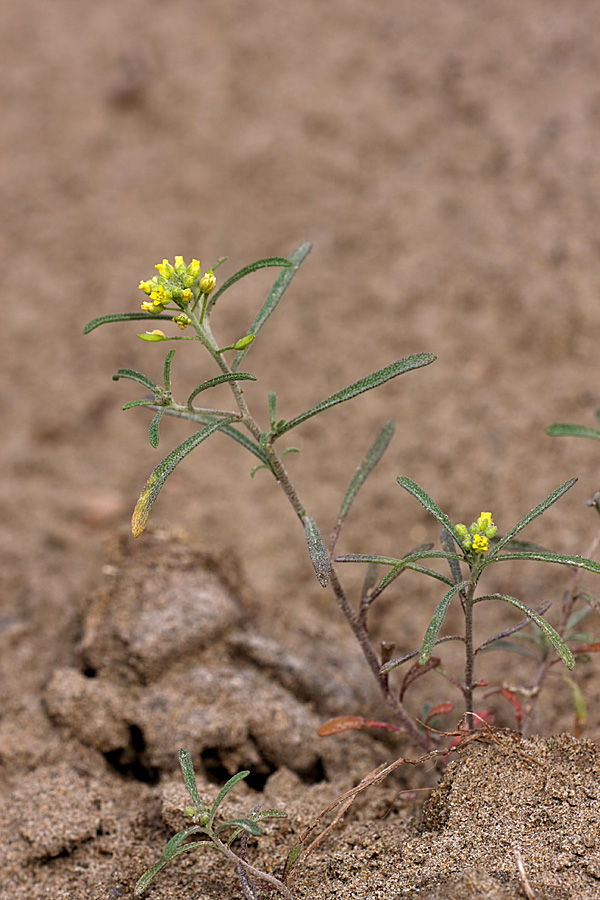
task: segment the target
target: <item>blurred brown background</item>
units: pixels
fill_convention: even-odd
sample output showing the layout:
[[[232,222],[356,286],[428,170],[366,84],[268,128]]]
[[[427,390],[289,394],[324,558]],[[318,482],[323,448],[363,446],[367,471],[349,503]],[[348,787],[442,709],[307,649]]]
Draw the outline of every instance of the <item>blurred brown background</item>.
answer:
[[[120,405],[140,395],[133,383],[110,381],[118,366],[131,366],[159,378],[165,349],[136,340],[137,325],[107,326],[84,339],[81,328],[92,316],[139,308],[138,284],[164,256],[198,256],[206,267],[225,253],[230,259],[220,278],[260,256],[285,255],[306,239],[315,244],[278,312],[246,359],[260,381],[245,392],[266,425],[266,391],[278,390],[280,415],[288,418],[371,371],[415,351],[434,351],[439,361],[305,424],[289,442],[303,450],[288,463],[307,507],[327,535],[346,485],[381,422],[393,417],[400,427],[391,449],[356,506],[339,551],[399,553],[436,534],[435,524],[394,482],[397,474],[411,475],[458,521],[468,521],[491,509],[502,532],[573,473],[581,482],[525,536],[567,552],[584,552],[597,524],[584,502],[599,486],[597,444],[545,437],[544,426],[562,420],[591,424],[599,402],[597,349],[600,337],[599,200],[600,8],[594,0],[506,0],[502,4],[452,0],[254,2],[250,0],[106,0],[97,4],[19,0],[0,7],[2,260],[2,469],[0,517],[4,622],[26,628],[27,640],[18,644],[17,666],[36,669],[69,659],[68,633],[87,588],[100,578],[103,539],[127,522],[142,485],[155,464],[191,430],[183,423],[163,420],[160,450],[148,446],[146,412],[120,412]],[[218,435],[186,461],[164,489],[151,518],[152,527],[187,529],[215,548],[238,547],[252,590],[264,604],[326,629],[320,610],[334,606],[314,580],[294,516],[264,471],[251,480],[252,459]],[[276,273],[267,271],[244,281],[222,299],[213,322],[223,345],[246,331]],[[174,362],[174,390],[180,397],[212,373],[207,360],[182,343]],[[515,593],[531,604],[559,594],[566,581],[533,566]],[[421,621],[408,627],[408,643],[418,640]]]

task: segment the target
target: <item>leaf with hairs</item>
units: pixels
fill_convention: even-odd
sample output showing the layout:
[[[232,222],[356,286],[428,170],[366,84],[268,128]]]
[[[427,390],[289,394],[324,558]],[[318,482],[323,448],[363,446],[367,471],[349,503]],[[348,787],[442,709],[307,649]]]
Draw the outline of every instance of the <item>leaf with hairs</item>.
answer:
[[[220,288],[211,295],[207,307],[207,313],[210,313],[216,302],[225,291],[242,278],[262,268],[269,267],[290,267],[294,264],[288,258],[280,257],[271,257],[262,259],[256,261],[243,267],[226,280]]]
[[[112,376],[112,380],[117,381],[120,379],[129,379],[138,382],[156,394],[159,390],[159,388],[153,381],[143,374],[131,369],[120,368],[116,374]]]
[[[389,421],[380,428],[375,440],[360,465],[350,483],[342,502],[333,532],[338,534],[360,489],[384,454],[393,436],[395,429],[395,422]]]
[[[193,390],[186,402],[187,407],[192,410],[192,402],[198,394],[208,389],[223,383],[230,382],[248,380],[257,381],[256,376],[249,373],[226,373],[203,382]]]
[[[309,553],[314,570],[318,580],[322,587],[326,587],[329,582],[330,572],[330,563],[328,554],[321,534],[315,521],[310,516],[306,515],[302,517]]]
[[[171,366],[173,358],[175,354],[176,350],[172,349],[173,350],[169,350],[166,356],[164,366],[164,387],[166,392],[170,392],[170,378]]]
[[[462,547],[461,539],[456,531],[455,527],[443,511],[437,505],[433,499],[415,482],[410,478],[401,476],[397,478],[398,484],[414,496],[430,514],[434,516],[443,528],[453,537],[458,547]],[[458,558],[464,558],[463,556]]]
[[[159,320],[172,321],[174,316],[163,314],[152,314],[150,315],[146,312],[126,313],[109,314],[98,317],[92,320],[86,324],[83,330],[83,334],[87,334],[104,324],[126,321],[138,321],[142,320],[151,321]]]
[[[209,822],[209,826],[212,826],[216,814],[219,807],[223,800],[232,788],[240,781],[246,778],[250,773],[249,769],[239,772],[230,778],[221,789],[211,808]]]
[[[231,819],[218,826],[215,830],[215,834],[219,834],[226,829],[238,826],[253,836],[260,836],[263,834],[262,830],[255,821],[245,817],[240,817]]]
[[[171,860],[176,854],[184,840],[191,834],[196,833],[201,833],[205,831],[201,826],[194,825],[182,830],[171,838],[163,850],[163,859],[167,861]]]
[[[537,626],[569,669],[573,669],[575,665],[575,659],[572,652],[559,634],[543,617],[517,598],[507,595],[497,593],[476,598],[475,603],[491,600],[499,599],[515,607],[528,616]]]
[[[371,390],[404,373],[430,364],[437,358],[431,353],[419,353],[399,360],[392,364],[367,376],[333,395],[305,412],[286,422],[274,431],[273,440],[312,417],[334,406],[347,401],[367,391]]]
[[[160,422],[165,411],[165,407],[160,407],[156,412],[149,426],[149,438],[151,446],[155,449],[159,446],[159,428]]]
[[[178,753],[179,760],[184,782],[193,803],[198,813],[204,811],[208,811],[208,806],[201,800],[198,792],[194,768],[190,753],[186,749],[181,748]]]
[[[234,418],[228,418],[210,425],[185,440],[177,447],[158,465],[150,476],[137,502],[132,518],[131,528],[134,537],[138,537],[144,530],[152,507],[167,478],[181,461],[200,444],[220,428],[232,422]]]
[[[463,581],[452,586],[444,596],[437,607],[427,629],[421,648],[419,656],[419,664],[424,665],[429,661],[436,643],[439,632],[447,612],[450,603],[455,595],[468,586],[468,582]]]
[[[496,557],[505,545],[509,543],[515,536],[536,518],[544,512],[552,505],[576,483],[577,478],[571,478],[557,488],[543,501],[526,515],[495,544],[485,560],[486,564]]]
[[[552,563],[582,569],[596,574],[600,574],[600,563],[580,556],[560,554],[547,551],[545,552],[507,552],[492,557],[491,555],[483,559],[483,567],[492,563],[496,563],[501,561],[522,560],[536,561]]]
[[[284,268],[275,281],[265,302],[254,320],[247,333],[257,335],[263,327],[271,314],[273,313],[302,263],[312,248],[312,244],[308,242],[301,245],[293,251],[288,260],[291,265]],[[232,370],[236,371],[250,347],[248,347],[237,352],[232,365]]]
[[[546,433],[551,436],[558,436],[585,437],[600,440],[600,430],[589,427],[572,424],[555,424],[546,427]]]

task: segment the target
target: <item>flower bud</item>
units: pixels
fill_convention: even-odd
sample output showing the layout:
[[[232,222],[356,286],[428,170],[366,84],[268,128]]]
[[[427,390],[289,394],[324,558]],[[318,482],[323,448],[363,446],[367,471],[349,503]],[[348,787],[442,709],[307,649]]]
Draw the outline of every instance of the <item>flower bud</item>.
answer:
[[[171,278],[175,273],[174,269],[167,259],[163,259],[162,263],[155,266],[161,276],[167,279]]]
[[[202,293],[207,294],[211,293],[214,289],[216,285],[216,278],[212,270],[209,270],[202,278],[199,283],[199,286]]]
[[[187,272],[190,277],[194,280],[199,277],[200,273],[200,263],[198,259],[193,259],[187,268]]]
[[[244,349],[248,346],[253,342],[255,338],[255,334],[249,334],[244,337],[238,340],[231,348],[238,351]]]
[[[455,526],[455,529],[458,534],[461,538],[465,537],[467,535],[468,531],[465,525],[460,523]]]
[[[492,539],[496,535],[497,531],[498,530],[496,526],[490,526],[484,531],[485,535],[488,539]]]
[[[159,329],[155,329],[155,330],[151,332],[147,332],[143,334],[136,335],[141,339],[148,342],[158,342],[163,341],[167,339],[165,334]]]

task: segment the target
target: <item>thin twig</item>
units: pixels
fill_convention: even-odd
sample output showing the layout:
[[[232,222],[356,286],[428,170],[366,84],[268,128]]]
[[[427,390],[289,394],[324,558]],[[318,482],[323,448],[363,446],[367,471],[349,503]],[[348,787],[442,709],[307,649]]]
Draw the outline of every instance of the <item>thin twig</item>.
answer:
[[[521,884],[527,900],[536,900],[535,894],[531,886],[526,873],[522,855],[520,850],[514,847],[514,853],[516,860]]]

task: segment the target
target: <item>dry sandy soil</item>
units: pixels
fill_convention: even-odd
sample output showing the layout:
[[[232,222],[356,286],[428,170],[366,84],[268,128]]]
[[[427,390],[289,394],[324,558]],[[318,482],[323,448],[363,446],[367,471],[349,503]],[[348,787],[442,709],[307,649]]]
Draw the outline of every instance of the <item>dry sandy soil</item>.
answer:
[[[378,764],[412,752],[405,739],[383,742],[365,733],[318,739],[316,728],[332,715],[386,715],[333,599],[315,580],[295,516],[265,472],[247,477],[253,464],[239,446],[217,435],[180,466],[157,501],[147,535],[135,542],[125,534],[129,515],[146,477],[164,455],[191,432],[185,422],[163,421],[160,450],[148,446],[146,411],[120,412],[137,386],[109,377],[123,365],[160,377],[163,348],[136,340],[136,323],[81,334],[93,316],[139,308],[137,285],[163,257],[230,258],[220,277],[259,257],[288,254],[305,240],[315,244],[281,306],[246,359],[258,382],[246,388],[246,398],[267,425],[266,392],[277,390],[279,414],[289,418],[353,381],[411,352],[433,352],[439,360],[306,423],[295,433],[289,467],[308,511],[328,534],[347,483],[381,423],[393,418],[399,426],[391,448],[356,503],[339,551],[398,554],[437,535],[434,521],[396,484],[397,475],[410,475],[458,522],[490,509],[503,532],[571,475],[578,484],[523,536],[565,553],[585,553],[598,524],[586,501],[599,488],[597,443],[548,438],[543,429],[556,420],[591,424],[600,402],[597,373],[600,338],[600,8],[594,0],[428,0],[261,2],[249,0],[108,0],[95,4],[22,0],[0,6],[2,260],[2,473],[0,485],[0,807],[0,898],[104,900],[126,896],[182,820],[176,749],[190,746],[208,794],[241,766],[253,770],[250,788],[238,787],[243,807],[277,802],[291,811],[251,853],[275,870],[310,817]],[[433,765],[399,770],[367,795],[300,872],[293,888],[301,898],[593,898],[600,895],[598,664],[578,664],[573,675],[587,701],[588,720],[577,740],[574,731],[572,688],[556,665],[526,744],[506,732],[462,750],[437,788]],[[374,618],[375,634],[406,652],[418,645],[440,592],[410,575]],[[239,898],[235,874],[207,852],[167,871],[151,889],[154,898]],[[486,591],[506,591],[535,606],[552,599],[548,617],[556,623],[571,572],[515,563],[490,576]],[[245,334],[275,275],[262,271],[225,294],[213,322],[222,346]],[[532,682],[536,668],[518,657],[483,656],[478,676],[513,686]],[[184,343],[173,365],[177,397],[215,373]],[[456,711],[439,721],[451,730],[459,715],[459,695],[435,674],[415,688],[413,704],[451,700]],[[510,704],[494,695],[484,701],[500,727],[515,727]],[[518,619],[491,606],[480,637]],[[356,567],[346,575],[353,597],[362,578]]]

